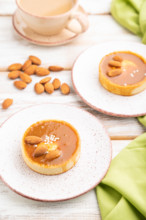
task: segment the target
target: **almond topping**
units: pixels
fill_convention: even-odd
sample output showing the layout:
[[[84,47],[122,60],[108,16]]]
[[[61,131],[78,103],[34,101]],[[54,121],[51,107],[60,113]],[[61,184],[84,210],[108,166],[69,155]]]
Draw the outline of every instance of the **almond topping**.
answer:
[[[120,62],[111,60],[110,62],[109,60],[109,65],[113,67],[121,67],[121,63]]]
[[[42,64],[41,63],[41,61],[38,57],[34,56],[29,56],[29,60],[31,60],[33,64],[38,65]]]
[[[45,68],[41,67],[37,67],[36,70],[36,75],[39,76],[45,76],[50,74],[49,70]]]
[[[58,150],[51,151],[47,153],[49,154],[46,154],[45,159],[47,159],[49,161],[53,160],[57,158],[61,155],[61,151],[57,149]]]
[[[48,69],[53,72],[58,72],[64,70],[64,68],[60,66],[50,66]]]
[[[34,87],[35,92],[38,94],[42,94],[44,91],[44,86],[42,84],[38,83],[36,83]]]
[[[28,75],[24,73],[20,73],[20,76],[21,80],[28,84],[32,82],[32,78]]]
[[[22,71],[15,70],[17,71],[13,71],[8,74],[8,78],[11,79],[15,79],[19,77],[21,72]]]
[[[54,90],[56,90],[60,88],[61,83],[59,79],[55,78],[52,83],[54,87]]]
[[[32,64],[31,60],[28,60],[23,64],[22,69],[24,72],[29,66],[33,65]]]
[[[32,144],[30,145],[38,144],[42,142],[42,138],[41,138],[37,136],[27,136],[27,138],[26,136],[24,140],[26,144]]]
[[[121,62],[123,61],[123,58],[117,55],[113,57],[113,60]]]
[[[45,86],[45,91],[50,94],[52,94],[54,91],[54,87],[52,83],[46,83]]]
[[[25,69],[25,73],[29,75],[31,75],[35,74],[37,66],[36,65],[33,65],[29,66],[29,67]]]
[[[10,65],[8,68],[9,71],[12,71],[21,70],[22,66],[23,65],[19,63],[15,63],[15,64]]]
[[[52,77],[46,77],[42,79],[42,81],[41,79],[39,83],[44,84],[48,82],[50,82],[51,78]]]
[[[48,149],[46,145],[44,143],[40,143],[37,147],[34,152],[34,157],[38,157],[43,155],[47,153]]]
[[[8,98],[4,100],[2,104],[2,108],[5,109],[9,108],[12,104],[13,103],[13,99],[10,99]]]
[[[24,82],[20,80],[21,81],[14,81],[14,85],[17,89],[21,90],[26,88],[27,84]]]
[[[106,74],[111,77],[112,77],[120,75],[122,72],[122,70],[120,69],[114,69],[110,71]]]
[[[70,86],[69,88],[68,84],[64,83],[61,85],[61,90],[62,94],[66,95],[70,93]]]

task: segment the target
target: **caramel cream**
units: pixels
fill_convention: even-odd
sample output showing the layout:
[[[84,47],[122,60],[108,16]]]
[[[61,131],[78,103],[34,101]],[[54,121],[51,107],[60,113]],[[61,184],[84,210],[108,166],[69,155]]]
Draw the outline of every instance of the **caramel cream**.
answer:
[[[143,80],[146,76],[146,64],[140,57],[133,53],[127,51],[125,52],[118,52],[110,54],[104,57],[100,65],[101,71],[110,81],[116,84],[123,86],[132,85],[137,83]],[[113,60],[114,55],[115,56],[119,56],[124,60],[121,62],[121,66],[122,72],[120,75],[112,77],[111,77],[106,74],[114,68],[109,65],[109,61]]]

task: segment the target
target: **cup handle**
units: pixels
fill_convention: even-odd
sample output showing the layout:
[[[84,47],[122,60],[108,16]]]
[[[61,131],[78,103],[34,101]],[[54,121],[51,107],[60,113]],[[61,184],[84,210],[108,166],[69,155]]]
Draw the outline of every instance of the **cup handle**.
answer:
[[[87,15],[84,14],[80,12],[77,12],[73,13],[70,17],[68,22],[66,26],[66,30],[67,29],[72,32],[76,34],[80,34],[84,32],[88,29],[89,25],[88,18],[87,20]],[[81,31],[77,31],[73,29],[70,27],[69,28],[69,24],[73,19],[77,20],[81,27]]]

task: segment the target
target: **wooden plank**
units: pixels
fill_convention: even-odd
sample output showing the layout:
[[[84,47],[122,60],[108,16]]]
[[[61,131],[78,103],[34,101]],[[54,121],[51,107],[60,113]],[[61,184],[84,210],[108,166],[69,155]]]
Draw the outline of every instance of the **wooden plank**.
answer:
[[[49,219],[50,220],[79,220],[77,219],[86,220],[101,220],[100,213],[96,197],[95,190],[92,190],[84,195],[74,199],[63,202],[53,202],[55,203],[47,202],[39,202],[27,199],[20,196],[13,192],[6,186],[0,181],[0,193],[1,197],[0,202],[0,219],[3,220],[9,219],[22,220],[30,220],[28,219],[34,220],[38,219],[45,220]],[[131,141],[112,141],[113,147],[113,157],[114,157]]]
[[[110,6],[111,0],[89,0],[91,1],[84,0],[80,0],[79,3],[79,4],[83,6],[85,10],[89,13],[95,14],[98,13],[109,13],[110,9]],[[15,0],[1,0],[0,3],[0,15],[12,15],[16,9],[17,8],[15,2]]]

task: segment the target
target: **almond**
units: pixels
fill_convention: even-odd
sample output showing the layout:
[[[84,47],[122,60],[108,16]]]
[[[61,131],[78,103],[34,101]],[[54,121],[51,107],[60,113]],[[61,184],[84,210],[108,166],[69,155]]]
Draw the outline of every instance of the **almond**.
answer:
[[[106,74],[111,77],[112,77],[120,75],[122,72],[122,70],[120,69],[114,69],[110,71]]]
[[[9,108],[12,104],[13,103],[13,99],[10,99],[8,98],[4,100],[2,104],[2,108],[5,109]]]
[[[36,83],[34,87],[35,92],[38,94],[42,94],[44,91],[44,86],[42,84],[38,83]]]
[[[33,145],[38,144],[42,142],[42,138],[41,138],[37,136],[27,136],[27,138],[26,136],[24,140],[26,144],[30,144]]]
[[[60,66],[50,66],[48,69],[53,72],[56,72],[64,70],[64,68]]]
[[[8,67],[9,72],[10,71],[21,70],[22,66],[23,65],[19,63],[16,63],[11,65]]]
[[[41,61],[38,57],[34,56],[30,55],[32,56],[29,56],[29,60],[31,60],[33,64],[38,65],[42,64],[41,63]]]
[[[47,153],[49,154],[46,154],[45,159],[47,159],[49,161],[53,160],[57,158],[61,155],[61,151],[57,149],[58,150],[51,151]]]
[[[56,90],[60,88],[61,83],[59,79],[55,78],[52,83],[54,87],[54,90]]]
[[[49,70],[45,68],[41,67],[37,67],[36,70],[36,75],[39,76],[45,76],[50,74]]]
[[[40,143],[37,147],[34,152],[34,157],[38,157],[43,155],[47,153],[48,149],[48,148],[44,143]]]
[[[62,94],[66,95],[70,93],[70,86],[69,88],[68,84],[64,83],[61,85],[61,90]]]
[[[54,92],[54,88],[53,84],[48,82],[48,83],[45,84],[45,90],[47,93],[52,94]]]
[[[20,77],[22,81],[28,84],[32,82],[32,78],[28,75],[24,73],[20,73]]]
[[[44,84],[50,81],[51,79],[51,77],[46,77],[42,79],[42,81],[41,79],[39,83]]]
[[[32,64],[31,60],[28,60],[23,64],[22,69],[24,72],[29,66],[33,65]]]
[[[21,72],[22,71],[15,70],[17,71],[13,71],[8,74],[8,78],[11,79],[15,79],[19,77]]]
[[[29,67],[25,69],[25,73],[29,75],[31,75],[35,74],[37,66],[36,65],[33,65],[29,66]]]
[[[109,60],[109,65],[113,67],[121,67],[121,63],[120,62],[111,60],[110,62]]]
[[[21,90],[25,88],[26,88],[27,84],[24,82],[20,80],[18,81],[14,81],[14,85],[17,89]]]
[[[113,57],[113,60],[121,62],[123,61],[123,58],[117,55]]]

